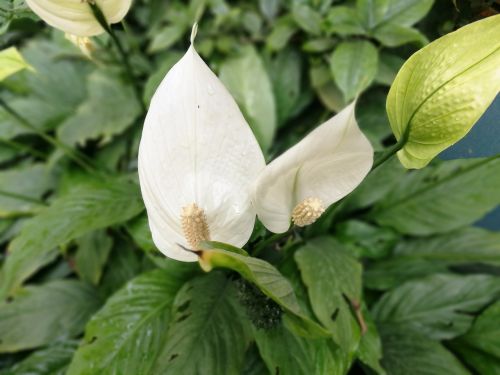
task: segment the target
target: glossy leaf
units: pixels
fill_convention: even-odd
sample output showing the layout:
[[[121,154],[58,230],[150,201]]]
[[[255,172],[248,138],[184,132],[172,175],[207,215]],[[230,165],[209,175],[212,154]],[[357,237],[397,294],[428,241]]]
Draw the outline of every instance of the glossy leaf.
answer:
[[[75,264],[76,272],[80,275],[81,279],[93,284],[97,285],[101,278],[104,267],[108,259],[113,243],[112,238],[107,235],[104,231],[101,230],[88,233],[77,240],[78,248],[75,258]]]
[[[475,159],[451,161],[443,163],[436,167],[409,174],[399,180],[398,184],[377,204],[370,216],[379,224],[391,227],[404,234],[427,235],[442,233],[462,227],[472,223],[481,218],[500,203],[500,191],[497,187],[500,182],[500,156],[487,159]]]
[[[260,57],[255,49],[251,48],[246,48],[240,57],[225,61],[220,70],[220,78],[235,99],[244,115],[251,127],[262,149],[267,150],[270,146],[274,136],[275,130],[277,125],[275,101],[270,80]]]
[[[361,298],[361,264],[343,249],[341,244],[331,238],[325,237],[310,241],[300,248],[295,254],[295,258],[301,272],[302,279],[307,287],[312,309],[322,324],[330,330],[333,337],[347,355],[348,360],[352,360],[361,338],[360,326],[353,313],[350,300],[354,304],[360,304]]]
[[[52,260],[57,254],[56,248],[90,231],[128,220],[142,211],[143,207],[137,185],[126,180],[108,180],[100,182],[94,182],[73,187],[71,191],[65,195],[61,196],[36,216],[25,223],[20,233],[9,246],[9,255],[0,272],[0,296],[5,297],[17,288],[21,283],[38,269]]]
[[[378,52],[373,44],[367,41],[347,41],[339,44],[331,56],[330,61],[330,66],[333,77],[336,83],[342,92],[347,103],[352,100],[369,86],[375,77],[378,67]]]
[[[14,296],[12,302],[1,302],[0,307],[0,331],[2,335],[0,343],[0,352],[11,352],[39,347],[49,344],[55,341],[75,337],[82,332],[85,324],[92,314],[97,310],[101,303],[94,289],[81,282],[72,280],[56,280],[40,286],[29,286],[21,290]]]
[[[152,373],[162,374],[167,373],[198,374],[202,373],[215,374],[240,374],[246,349],[250,340],[248,323],[236,298],[232,283],[221,273],[215,272],[195,279],[187,283],[179,292],[174,302],[172,321],[166,334],[163,348],[158,356]]]
[[[87,374],[93,374],[97,371],[104,373],[129,374],[150,373],[153,365],[164,342],[171,317],[171,309],[174,298],[186,279],[182,272],[167,272],[163,270],[155,270],[132,279],[120,290],[108,299],[104,306],[91,320],[87,325],[83,344],[78,349],[68,371],[68,375]]]
[[[449,339],[465,333],[471,325],[473,318],[471,314],[478,311],[500,295],[500,281],[497,277],[482,275],[463,276],[449,275],[435,275],[422,279],[408,282],[386,293],[374,306],[373,311],[377,323],[396,325],[404,325],[427,336],[432,339]]]

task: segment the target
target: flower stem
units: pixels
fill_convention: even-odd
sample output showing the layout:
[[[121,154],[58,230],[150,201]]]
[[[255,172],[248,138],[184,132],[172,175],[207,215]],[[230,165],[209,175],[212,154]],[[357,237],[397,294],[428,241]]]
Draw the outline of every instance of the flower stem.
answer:
[[[400,150],[403,148],[407,141],[407,137],[406,134],[402,136],[398,142],[389,148],[381,155],[375,160],[371,170],[372,171],[374,170],[384,163],[394,155]]]
[[[293,233],[293,226],[291,226],[286,232],[282,233],[275,234],[271,236],[257,245],[255,249],[252,253],[252,256],[256,257],[266,248],[270,245],[279,241],[289,236]]]
[[[48,143],[53,146],[60,149],[71,159],[77,164],[88,172],[95,173],[95,170],[91,163],[87,160],[86,156],[77,152],[57,139],[46,134],[34,126],[23,117],[0,97],[0,105],[13,117],[23,126],[36,134]]]
[[[108,34],[112,40],[115,45],[127,75],[133,87],[135,95],[143,112],[146,113],[147,109],[142,98],[141,88],[138,80],[133,71],[128,55],[125,50],[120,40],[114,31],[108,23],[104,15],[98,5],[94,2],[88,2],[96,19],[101,26]]]

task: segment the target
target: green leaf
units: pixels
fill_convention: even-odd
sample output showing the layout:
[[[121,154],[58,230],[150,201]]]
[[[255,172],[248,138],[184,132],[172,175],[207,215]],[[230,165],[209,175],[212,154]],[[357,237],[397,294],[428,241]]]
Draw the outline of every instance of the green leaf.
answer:
[[[0,51],[0,81],[24,69],[33,69],[24,59],[22,55],[19,52],[16,47],[11,47]]]
[[[404,178],[400,179],[398,185],[387,194],[375,207],[369,216],[379,224],[389,226],[404,234],[427,235],[447,232],[470,224],[481,218],[500,203],[500,191],[497,187],[500,183],[500,156],[487,159],[474,159],[451,161],[445,162],[434,168],[428,168],[417,173],[407,174]]]
[[[387,111],[393,132],[397,139],[404,142],[404,147],[397,153],[401,163],[407,168],[423,168],[438,154],[465,136],[471,128],[485,111],[498,93],[498,67],[500,63],[500,42],[497,37],[500,32],[500,14],[482,20],[463,27],[434,41],[410,57],[400,70],[390,90],[387,101]]]
[[[247,351],[245,355],[245,359],[243,369],[241,373],[243,375],[271,375],[267,370],[266,366],[261,357],[257,349],[256,345],[251,345]]]
[[[289,281],[279,273],[275,267],[263,260],[222,250],[207,250],[201,252],[200,259],[200,263],[204,270],[209,271],[213,268],[225,268],[233,270],[237,272],[244,278],[257,286],[263,293],[274,301],[284,309],[287,314],[288,321],[300,334],[315,337],[323,337],[328,335],[324,329],[304,315],[299,305],[293,289]]]
[[[104,230],[99,230],[86,234],[77,240],[78,249],[75,258],[75,269],[81,278],[83,280],[96,285],[98,284],[101,278],[104,266],[105,266],[113,244],[112,238],[108,236]]]
[[[140,275],[129,282],[115,294],[110,297],[102,309],[94,316],[86,326],[84,341],[75,354],[68,371],[68,375],[79,375],[100,373],[133,374],[149,374],[167,335],[167,330],[171,317],[171,309],[174,298],[186,279],[183,273],[172,269],[171,272],[156,270]]]
[[[113,136],[122,132],[131,125],[140,113],[140,108],[131,86],[123,84],[117,77],[113,77],[109,72],[97,71],[88,76],[88,98],[78,108],[75,114],[62,123],[57,132],[59,138],[67,144],[84,144],[87,140],[100,138],[100,143],[107,143]],[[115,110],[120,107],[119,111]]]
[[[301,272],[302,279],[307,287],[312,308],[321,323],[329,329],[335,341],[347,355],[348,361],[352,360],[361,338],[360,326],[352,312],[350,300],[354,304],[360,304],[362,291],[361,278],[362,267],[360,263],[343,249],[342,245],[332,238],[328,237],[323,237],[308,242],[295,252],[295,259]]]
[[[383,357],[382,350],[382,345],[378,330],[376,325],[367,309],[363,307],[363,316],[368,329],[361,339],[358,351],[358,359],[364,364],[368,366],[380,375],[386,375],[386,371],[382,367],[380,362]]]
[[[302,90],[301,84],[302,78],[302,61],[301,56],[295,49],[285,49],[277,53],[276,57],[269,63],[269,73],[273,86],[274,95],[276,99],[277,119],[278,125],[281,126],[290,118],[292,114],[296,113],[296,107],[301,96]]]
[[[246,47],[243,51],[240,57],[227,60],[222,65],[220,71],[220,78],[226,86],[235,99],[250,125],[261,147],[265,150],[269,148],[272,142],[277,124],[275,100],[273,94],[271,83],[260,57],[254,48]]]
[[[60,341],[46,348],[37,351],[31,354],[20,362],[17,363],[5,372],[0,373],[3,375],[65,375],[69,363],[77,346],[77,341]]]
[[[406,330],[396,326],[390,326],[384,325],[380,330],[382,341],[384,354],[382,364],[388,374],[393,375],[470,375],[457,358],[442,345],[438,342],[430,340],[419,333],[412,330]]]
[[[221,273],[215,272],[195,279],[187,283],[179,292],[175,298],[172,321],[166,334],[163,348],[157,358],[156,364],[151,373],[158,374],[170,373],[175,374],[240,374],[246,350],[250,340],[249,324],[237,300],[233,284]]]
[[[36,72],[26,72],[25,78],[27,95],[13,97],[8,104],[19,113],[34,126],[41,130],[50,130],[54,128],[67,117],[73,114],[78,105],[85,99],[86,93],[85,81],[89,67],[89,63],[83,61],[71,61],[63,57],[74,50],[67,47],[63,47],[53,42],[42,40],[34,40],[27,43],[26,47],[22,49],[22,54],[28,62],[34,68]],[[2,108],[0,108],[0,138],[10,139],[19,135],[33,132],[22,125]]]
[[[346,41],[339,44],[331,56],[330,61],[330,67],[334,80],[342,92],[346,101],[350,101],[366,89],[371,83],[375,77],[378,67],[378,52],[374,45],[367,41]]]
[[[375,81],[378,83],[385,85],[390,86],[394,80],[399,70],[404,63],[404,61],[401,57],[382,51],[379,55],[379,67]],[[385,110],[385,106],[386,105],[382,106],[385,118],[385,124],[389,125],[388,117]],[[390,127],[388,126],[385,128],[387,129]]]
[[[467,228],[442,235],[408,240],[400,242],[389,259],[370,264],[364,274],[366,284],[369,288],[380,289],[387,289],[400,285],[405,281],[415,278],[422,277],[438,272],[446,272],[449,267],[477,263],[490,264],[496,266],[500,265],[500,234],[477,228]]]
[[[155,34],[150,43],[148,49],[149,53],[153,53],[167,49],[177,42],[186,32],[188,30],[188,26],[183,22],[170,25],[164,28]]]
[[[292,35],[297,32],[297,28],[295,23],[291,17],[287,15],[278,19],[275,23],[273,28],[266,41],[266,47],[271,50],[274,51],[280,50],[285,47]]]
[[[54,187],[54,176],[45,165],[36,163],[29,165],[1,171],[0,174],[0,218],[4,218],[32,213],[44,206],[40,200],[45,193],[50,189]]]
[[[388,47],[397,47],[409,43],[414,42],[421,47],[428,43],[427,38],[421,32],[414,28],[397,24],[391,23],[387,23],[382,26],[375,29],[373,33],[374,38],[376,39],[384,45]]]
[[[357,0],[356,3],[357,10],[361,17],[364,25],[369,29],[388,23],[398,24],[404,26],[410,26],[424,17],[433,5],[434,0]]]
[[[322,21],[321,15],[309,6],[305,4],[294,3],[292,10],[292,14],[295,21],[303,30],[310,34],[316,35],[320,34],[321,30],[320,26]]]
[[[337,34],[342,36],[346,36],[359,34],[361,35],[365,34],[365,30],[357,13],[355,9],[345,6],[336,6],[329,9],[326,20],[326,24],[325,28],[327,32]]]
[[[471,329],[463,336],[452,342],[452,349],[459,352],[464,360],[480,374],[488,374],[495,375],[500,374],[500,328],[498,324],[500,320],[500,302],[496,302],[485,310],[475,321]]]
[[[48,263],[57,256],[57,247],[62,245],[93,230],[102,228],[125,221],[135,216],[143,210],[143,205],[137,184],[124,180],[107,179],[73,187],[70,192],[54,200],[52,204],[24,224],[21,232],[9,246],[9,255],[0,272],[0,297],[5,297],[13,291],[26,279],[42,266]]]
[[[472,313],[476,312],[500,295],[500,279],[492,276],[480,275],[465,276],[447,275],[434,275],[423,279],[408,282],[385,294],[374,306],[373,311],[377,323],[396,325],[404,325],[427,336],[432,339],[450,339],[466,332],[472,323],[473,318]]]
[[[308,374],[319,374],[340,375],[345,374],[349,367],[349,363],[342,356],[339,349],[331,339],[320,339],[313,340],[298,336],[287,329],[283,324],[271,330],[257,330],[254,332],[255,338],[259,351],[267,366],[269,373],[274,374],[299,375]]]
[[[158,251],[155,244],[154,244],[149,226],[148,218],[146,213],[135,218],[128,223],[126,227],[128,232],[132,237],[137,245],[143,250],[147,252],[151,252]]]
[[[74,337],[81,333],[87,321],[100,305],[101,301],[96,298],[96,294],[93,288],[78,281],[70,280],[56,280],[40,286],[29,286],[19,291],[10,302],[1,302],[0,307],[0,331],[2,335],[0,343],[0,352],[11,352],[44,346],[55,341]]]

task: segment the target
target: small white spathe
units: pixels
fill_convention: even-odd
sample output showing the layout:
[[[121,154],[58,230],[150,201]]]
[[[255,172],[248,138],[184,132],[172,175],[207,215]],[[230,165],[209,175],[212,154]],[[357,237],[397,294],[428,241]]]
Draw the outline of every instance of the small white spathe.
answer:
[[[275,233],[283,233],[289,229],[291,221],[300,226],[308,225],[315,221],[328,206],[344,197],[360,184],[373,165],[373,149],[370,143],[360,130],[354,117],[355,103],[352,103],[332,118],[319,126],[298,143],[270,163],[260,174],[254,186],[253,201],[258,216],[266,228]]]
[[[89,0],[26,0],[28,5],[40,18],[53,27],[61,30],[67,33],[82,37],[94,36],[103,33],[103,29],[95,18],[93,13],[89,4]],[[93,0],[101,10],[109,24],[120,22],[126,15],[131,5],[132,0]]]
[[[241,247],[248,241],[254,226],[256,212],[251,204],[251,187],[258,174],[266,165],[257,141],[234,100],[220,81],[191,46],[183,57],[168,73],[153,96],[145,122],[139,150],[138,166],[141,189],[146,208],[153,239],[158,249],[168,257],[182,261],[197,261],[197,255],[182,248],[196,249],[200,240],[214,240]]]

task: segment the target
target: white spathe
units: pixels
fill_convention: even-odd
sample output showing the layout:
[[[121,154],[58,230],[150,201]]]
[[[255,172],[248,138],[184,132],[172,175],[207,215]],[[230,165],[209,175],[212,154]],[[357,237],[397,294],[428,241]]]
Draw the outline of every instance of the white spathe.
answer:
[[[178,245],[191,248],[182,227],[182,214],[200,209],[205,216],[211,240],[224,242],[241,248],[248,240],[254,227],[255,211],[251,204],[251,187],[258,174],[266,165],[257,141],[234,100],[221,82],[191,46],[183,57],[168,73],[153,96],[145,122],[139,150],[138,166],[141,189],[146,207],[153,239],[159,250],[169,257],[182,261],[197,261],[197,256]]]
[[[53,27],[61,30],[67,33],[82,37],[94,36],[103,33],[103,29],[95,18],[89,4],[89,0],[26,0],[28,5],[40,18]],[[94,0],[110,24],[120,22],[126,15],[131,5],[132,0]]]
[[[270,163],[260,174],[254,186],[253,201],[258,216],[267,229],[275,233],[281,233],[287,231],[290,226],[292,213],[296,207],[305,202],[315,201],[322,202],[325,208],[344,197],[360,184],[371,168],[373,161],[373,148],[358,126],[354,117],[355,103],[352,103],[332,118],[319,126],[298,143]]]

